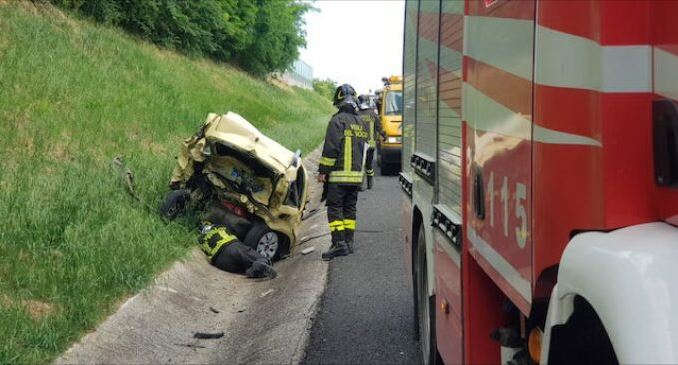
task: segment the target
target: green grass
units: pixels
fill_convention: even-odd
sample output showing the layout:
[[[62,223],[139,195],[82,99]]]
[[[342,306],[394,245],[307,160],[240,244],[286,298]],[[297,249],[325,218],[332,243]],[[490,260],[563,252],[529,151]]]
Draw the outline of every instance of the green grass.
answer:
[[[195,132],[209,112],[235,111],[289,148],[308,152],[319,144],[332,108],[326,100],[313,92],[296,89],[284,90],[253,78],[233,68],[201,60],[194,60],[144,44],[116,30],[69,17],[50,7],[0,1],[0,363],[44,363],[55,357],[114,310],[121,300],[146,286],[157,272],[167,268],[171,262],[185,256],[196,237],[185,224],[164,224],[158,216],[143,209],[125,193],[109,162],[119,154],[135,172],[141,197],[154,206],[161,202],[181,141]]]

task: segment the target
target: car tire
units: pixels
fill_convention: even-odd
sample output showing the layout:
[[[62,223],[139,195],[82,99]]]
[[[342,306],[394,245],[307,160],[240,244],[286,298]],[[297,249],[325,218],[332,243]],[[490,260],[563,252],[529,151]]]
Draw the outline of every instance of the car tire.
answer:
[[[169,192],[166,196],[164,201],[160,209],[160,213],[166,218],[170,220],[174,219],[184,211],[187,204],[190,199],[190,191],[186,189],[181,189],[179,190],[173,190]]]
[[[276,260],[280,257],[283,250],[284,240],[282,235],[272,230],[265,224],[260,222],[255,222],[247,234],[244,241],[245,244],[253,249],[263,256],[272,261]]]

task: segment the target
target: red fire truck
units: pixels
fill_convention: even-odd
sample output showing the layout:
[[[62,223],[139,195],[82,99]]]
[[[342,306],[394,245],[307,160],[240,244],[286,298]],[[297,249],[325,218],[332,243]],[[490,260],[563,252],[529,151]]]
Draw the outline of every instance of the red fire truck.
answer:
[[[403,192],[402,216],[406,261],[412,277],[417,329],[425,363],[564,363],[678,363],[678,1],[591,1],[475,0],[456,1],[406,0],[404,50],[403,171],[399,177]]]

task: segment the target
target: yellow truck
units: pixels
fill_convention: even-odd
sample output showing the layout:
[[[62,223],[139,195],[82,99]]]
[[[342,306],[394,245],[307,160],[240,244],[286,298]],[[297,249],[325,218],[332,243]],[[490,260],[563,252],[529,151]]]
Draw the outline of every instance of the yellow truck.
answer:
[[[403,107],[402,88],[402,77],[394,75],[388,78],[383,78],[384,86],[377,100],[378,111],[382,128],[385,136],[379,140],[377,147],[378,151],[378,162],[380,166],[382,175],[390,175],[399,172],[401,167],[402,139],[402,111]]]

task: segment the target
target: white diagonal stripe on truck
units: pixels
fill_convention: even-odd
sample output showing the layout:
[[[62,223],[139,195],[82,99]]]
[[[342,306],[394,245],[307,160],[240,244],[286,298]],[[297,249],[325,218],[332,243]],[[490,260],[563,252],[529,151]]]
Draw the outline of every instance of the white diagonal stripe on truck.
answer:
[[[476,16],[465,16],[464,31],[463,54],[477,60],[528,80],[532,80],[532,43],[534,28],[533,21],[516,19]]]
[[[656,47],[654,49],[654,89],[656,94],[675,100],[678,100],[678,56]]]
[[[542,26],[538,26],[536,37],[537,55],[535,69],[535,82],[541,85],[568,88],[582,89],[603,92],[650,92],[652,87],[651,78],[651,49],[650,45],[602,46],[590,39],[550,29]]]
[[[652,88],[652,46],[645,45],[602,46],[593,40],[537,25],[536,30],[536,42],[537,56],[534,72],[536,84],[556,87],[582,89],[603,92],[650,92]],[[464,26],[464,55],[528,80],[532,80],[532,56],[531,41],[535,27],[534,22],[530,20],[477,16],[466,16]]]
[[[589,137],[553,130],[534,123],[534,135],[532,135],[532,124],[530,117],[513,111],[484,94],[467,83],[463,83],[464,93],[462,110],[463,118],[472,127],[479,130],[496,133],[515,138],[526,140],[532,139],[537,142],[552,144],[583,145],[597,147],[603,147],[601,142]],[[476,111],[471,115],[470,110]]]
[[[473,227],[469,226],[467,228],[467,237],[477,251],[503,278],[507,280],[510,285],[529,303],[531,303],[532,295],[530,282],[519,273],[510,263],[479,235],[477,233]]]

